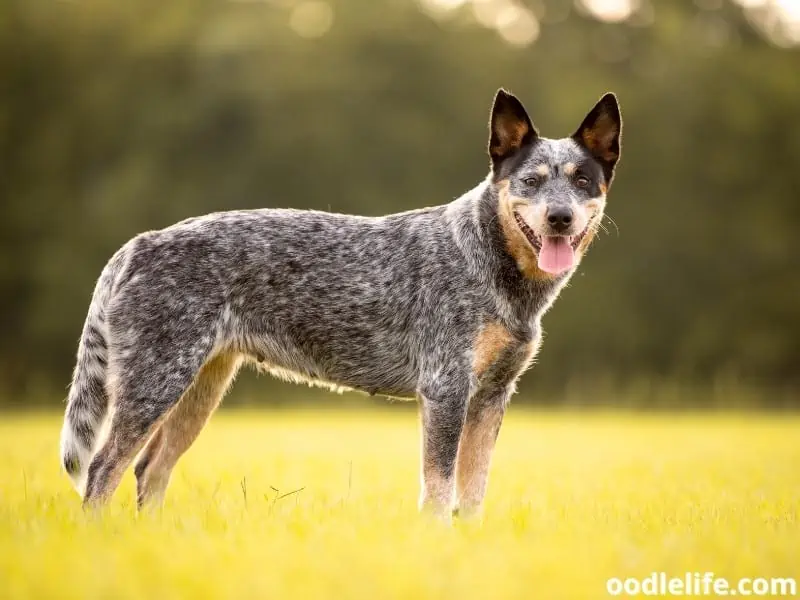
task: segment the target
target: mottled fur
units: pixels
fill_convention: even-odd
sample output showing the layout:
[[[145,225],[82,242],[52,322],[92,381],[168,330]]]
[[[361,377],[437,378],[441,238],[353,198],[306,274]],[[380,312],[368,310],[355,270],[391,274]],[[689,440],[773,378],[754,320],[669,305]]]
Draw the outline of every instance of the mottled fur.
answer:
[[[287,379],[396,397],[420,398],[423,429],[421,505],[447,517],[458,504],[465,513],[477,513],[484,496],[491,453],[510,394],[539,347],[541,318],[572,274],[547,275],[535,267],[537,251],[514,220],[515,210],[533,232],[548,234],[547,214],[553,206],[569,205],[589,234],[598,227],[619,149],[620,120],[615,98],[605,96],[571,139],[550,140],[539,137],[518,99],[500,90],[493,107],[490,144],[492,171],[486,180],[450,204],[376,218],[294,210],[233,211],[207,215],[135,237],[114,255],[98,281],[83,331],[62,434],[62,462],[89,506],[108,500],[127,467],[141,451],[136,470],[139,505],[163,498],[172,468],[195,439],[245,360]],[[591,177],[591,187],[575,185],[576,171]],[[581,255],[588,244],[588,235],[577,252]]]

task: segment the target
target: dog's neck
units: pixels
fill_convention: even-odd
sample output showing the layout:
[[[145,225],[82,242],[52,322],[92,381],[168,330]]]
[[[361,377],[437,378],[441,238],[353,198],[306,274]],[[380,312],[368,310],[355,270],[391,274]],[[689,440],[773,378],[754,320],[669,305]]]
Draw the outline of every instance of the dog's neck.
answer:
[[[509,215],[504,215],[496,187],[487,179],[451,203],[447,208],[447,214],[457,243],[462,251],[473,274],[490,287],[503,305],[506,305],[509,318],[526,322],[537,319],[549,308],[572,275],[573,270],[557,276],[551,276],[521,263],[519,253],[524,250],[518,246],[519,240],[512,237],[516,231],[510,229],[515,224],[507,222]]]

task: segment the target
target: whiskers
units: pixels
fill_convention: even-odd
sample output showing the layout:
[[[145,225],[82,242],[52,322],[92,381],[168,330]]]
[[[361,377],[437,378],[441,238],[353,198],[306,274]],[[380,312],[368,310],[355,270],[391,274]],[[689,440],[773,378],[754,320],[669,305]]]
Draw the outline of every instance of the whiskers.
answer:
[[[618,238],[619,236],[619,229],[617,224],[609,215],[604,213],[603,217],[601,219],[598,223],[598,229],[603,231],[605,233],[610,235],[610,231],[603,222],[606,218],[613,225]]]

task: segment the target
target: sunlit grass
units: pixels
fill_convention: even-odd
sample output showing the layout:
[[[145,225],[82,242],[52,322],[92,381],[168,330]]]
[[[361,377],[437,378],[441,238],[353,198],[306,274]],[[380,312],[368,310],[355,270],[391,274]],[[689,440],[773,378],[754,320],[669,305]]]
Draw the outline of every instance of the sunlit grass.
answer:
[[[536,413],[513,407],[501,434],[482,526],[439,526],[416,516],[418,449],[417,421],[412,411],[232,412],[218,414],[176,470],[165,509],[160,514],[136,516],[133,506],[133,482],[130,474],[105,515],[89,518],[80,511],[78,498],[58,469],[57,448],[60,416],[4,417],[0,425],[0,598],[362,598],[371,600],[429,598],[604,598],[607,577],[645,576],[659,570],[677,574],[711,571],[727,577],[800,576],[800,417],[741,415],[639,415],[604,413]]]

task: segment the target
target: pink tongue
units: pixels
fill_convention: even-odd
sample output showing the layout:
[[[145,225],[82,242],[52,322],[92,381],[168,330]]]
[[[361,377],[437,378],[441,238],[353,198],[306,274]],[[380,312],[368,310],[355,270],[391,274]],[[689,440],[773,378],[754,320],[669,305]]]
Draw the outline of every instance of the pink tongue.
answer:
[[[542,247],[538,256],[538,265],[540,269],[551,274],[559,274],[573,267],[575,259],[573,249],[567,237],[543,236],[542,241]]]

